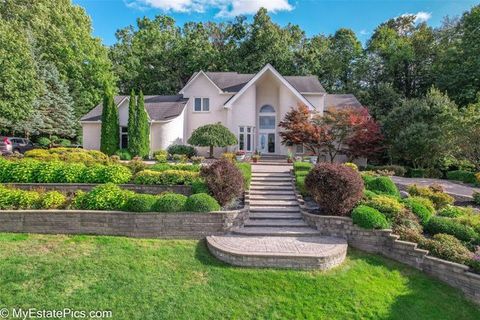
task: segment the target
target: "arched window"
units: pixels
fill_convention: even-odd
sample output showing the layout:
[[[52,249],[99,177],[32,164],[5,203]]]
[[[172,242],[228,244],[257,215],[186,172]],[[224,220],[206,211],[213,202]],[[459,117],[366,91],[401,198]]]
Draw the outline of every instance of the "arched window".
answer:
[[[275,109],[270,105],[265,105],[261,107],[259,112],[262,113],[275,113]]]

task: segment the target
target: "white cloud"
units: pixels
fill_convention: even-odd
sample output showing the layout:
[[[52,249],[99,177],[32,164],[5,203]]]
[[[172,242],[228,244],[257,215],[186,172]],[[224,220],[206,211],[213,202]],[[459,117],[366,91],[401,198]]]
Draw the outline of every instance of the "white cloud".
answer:
[[[364,29],[363,29],[359,31],[360,35],[369,35],[370,33],[370,32]]]
[[[415,16],[415,18],[414,22],[416,23],[420,23],[428,21],[431,17],[431,13],[422,11],[420,11],[415,14],[409,13],[402,14],[401,16]]]
[[[127,6],[135,8],[143,8],[146,6],[163,10],[163,11],[182,12],[194,12],[201,13],[211,8],[218,9],[216,16],[219,17],[229,17],[246,14],[254,14],[259,8],[264,7],[270,12],[287,11],[293,10],[293,6],[289,4],[288,0],[129,0],[125,0]]]

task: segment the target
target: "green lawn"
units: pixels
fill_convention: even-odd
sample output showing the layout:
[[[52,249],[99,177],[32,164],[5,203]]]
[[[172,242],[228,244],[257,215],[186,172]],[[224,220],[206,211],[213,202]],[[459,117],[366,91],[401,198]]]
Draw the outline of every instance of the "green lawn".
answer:
[[[321,319],[361,319],[368,318],[391,319],[478,319],[479,309],[464,299],[459,292],[412,269],[383,258],[351,250],[345,265],[328,272],[291,271],[268,269],[252,269],[231,267],[219,262],[209,254],[203,241],[143,240],[114,237],[26,235],[0,233],[0,306],[45,309],[60,309],[64,307],[87,310],[113,310],[113,319]]]

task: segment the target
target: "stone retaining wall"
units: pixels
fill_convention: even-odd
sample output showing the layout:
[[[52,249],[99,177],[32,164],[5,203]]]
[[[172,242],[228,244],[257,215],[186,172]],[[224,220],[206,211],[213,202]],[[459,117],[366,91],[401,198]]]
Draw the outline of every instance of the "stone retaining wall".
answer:
[[[16,210],[0,211],[0,232],[56,234],[87,234],[124,236],[144,238],[167,238],[200,239],[210,235],[222,235],[234,227],[242,225],[244,220],[248,218],[248,207],[240,210],[203,213],[186,212],[178,213],[136,213],[117,211],[58,210]]]
[[[304,211],[303,216],[306,222],[311,226],[319,230],[322,235],[341,237],[347,240],[348,244],[353,247],[368,252],[380,254],[392,259],[411,266],[443,281],[458,289],[462,290],[465,295],[480,305],[480,275],[470,272],[468,266],[428,256],[428,251],[418,248],[416,243],[399,240],[399,236],[392,234],[391,230],[367,230],[354,225],[351,219],[347,217],[327,216],[323,216],[311,214]]]
[[[100,184],[76,183],[12,183],[6,184],[15,188],[26,190],[44,189],[47,190],[55,190],[66,193],[72,193],[81,190],[86,192],[90,190]],[[166,191],[173,192],[186,195],[187,196],[191,195],[191,186],[181,185],[168,186],[162,185],[151,185],[129,184],[123,184],[118,187],[139,193],[152,194],[159,194]]]

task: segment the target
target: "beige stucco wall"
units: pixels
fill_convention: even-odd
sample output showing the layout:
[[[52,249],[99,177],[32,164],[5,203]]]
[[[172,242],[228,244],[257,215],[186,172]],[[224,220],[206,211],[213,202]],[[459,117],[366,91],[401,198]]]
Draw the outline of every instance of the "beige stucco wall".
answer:
[[[324,103],[325,95],[313,94],[304,94],[304,97],[313,105],[317,112],[320,112],[322,115],[323,113],[324,107]]]
[[[234,133],[238,139],[239,128],[241,126],[249,126],[256,127],[257,120],[256,107],[256,95],[257,91],[255,85],[253,85],[247,89],[232,105],[227,114],[227,126],[233,134]],[[254,134],[253,138],[253,142],[252,151],[254,151],[256,146],[256,137]],[[237,146],[228,147],[229,151],[233,151],[237,150]]]
[[[100,150],[101,127],[101,123],[97,123],[82,123],[82,133],[83,131],[82,144],[84,149],[93,150]]]
[[[124,104],[123,104],[118,108],[119,118],[119,123],[120,127],[128,127],[128,111],[129,107],[127,103]]]
[[[176,144],[184,144],[184,123],[185,109],[179,116],[167,122],[155,122],[151,123],[150,148],[152,153],[155,151],[167,149],[169,145]]]

